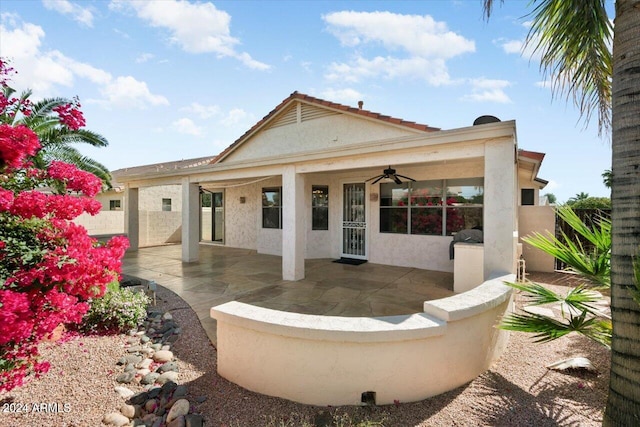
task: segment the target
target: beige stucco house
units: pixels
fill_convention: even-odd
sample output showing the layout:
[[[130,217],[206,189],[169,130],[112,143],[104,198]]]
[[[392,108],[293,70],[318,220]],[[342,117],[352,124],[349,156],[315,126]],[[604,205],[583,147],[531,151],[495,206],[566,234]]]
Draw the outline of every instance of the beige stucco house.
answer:
[[[181,196],[172,205],[180,219],[177,235],[182,242],[183,262],[197,261],[199,244],[206,242],[282,256],[283,280],[304,279],[304,260],[311,258],[344,258],[364,260],[375,263],[453,272],[454,265],[449,252],[452,235],[466,229],[483,228],[484,244],[480,246],[481,275],[485,278],[497,273],[513,273],[518,255],[519,217],[526,214],[523,208],[537,205],[540,190],[547,182],[536,177],[544,154],[518,150],[515,121],[500,121],[494,118],[477,120],[480,124],[445,130],[371,112],[360,107],[350,107],[294,92],[237,140],[216,157],[129,169],[117,176],[124,197],[120,203],[132,249],[144,243],[148,219],[140,213],[148,210],[145,192],[152,188],[174,188]],[[165,198],[156,193],[153,200]]]

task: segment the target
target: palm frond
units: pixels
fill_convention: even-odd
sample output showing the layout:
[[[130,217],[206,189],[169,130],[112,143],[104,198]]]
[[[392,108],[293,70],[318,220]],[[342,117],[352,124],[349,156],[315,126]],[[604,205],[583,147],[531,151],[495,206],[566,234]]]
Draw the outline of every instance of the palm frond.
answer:
[[[588,312],[584,311],[579,316],[571,316],[568,321],[564,322],[553,318],[538,314],[527,313],[523,314],[515,313],[509,315],[504,318],[498,327],[501,329],[534,334],[534,342],[541,343],[552,341],[573,332],[579,333],[596,342],[610,348],[611,336],[611,321],[587,316]]]
[[[571,98],[580,111],[587,124],[593,111],[597,111],[600,135],[611,128],[611,101],[612,53],[610,49],[613,32],[612,25],[607,15],[604,0],[587,1],[583,0],[542,0],[531,13],[532,23],[525,45],[534,47],[534,52],[541,53],[541,69],[544,75],[551,77],[554,96],[559,95]]]
[[[106,188],[111,188],[111,176],[108,168],[95,160],[83,155],[75,148],[67,145],[60,144],[51,146],[44,153],[43,159],[47,163],[53,160],[58,160],[73,164],[79,168],[95,175],[102,180]]]
[[[578,239],[574,241],[562,230],[559,238],[549,232],[544,234],[536,232],[521,239],[526,243],[551,255],[569,266],[569,270],[577,273],[594,283],[606,288],[610,287],[611,280],[610,276],[611,236],[611,221],[601,216],[597,218],[591,227],[584,223],[569,206],[561,206],[555,212],[575,231],[594,246],[592,250],[586,250]]]

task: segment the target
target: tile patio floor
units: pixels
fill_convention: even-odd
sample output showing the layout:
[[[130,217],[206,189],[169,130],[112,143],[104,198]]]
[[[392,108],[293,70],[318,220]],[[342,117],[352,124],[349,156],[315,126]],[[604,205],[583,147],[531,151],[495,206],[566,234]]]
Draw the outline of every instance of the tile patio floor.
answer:
[[[263,307],[299,313],[353,317],[360,316],[381,316],[407,314],[422,312],[423,301],[441,298],[453,295],[453,274],[412,268],[398,267],[367,263],[357,266],[334,263],[331,259],[305,260],[305,279],[295,282],[282,280],[281,257],[256,253],[256,251],[211,245],[200,245],[199,262],[184,264],[181,260],[181,245],[157,246],[142,248],[135,252],[129,250],[124,258],[123,273],[147,280],[152,280],[176,293],[193,308],[212,342],[216,344],[216,321],[209,316],[209,310],[213,306],[235,300]]]

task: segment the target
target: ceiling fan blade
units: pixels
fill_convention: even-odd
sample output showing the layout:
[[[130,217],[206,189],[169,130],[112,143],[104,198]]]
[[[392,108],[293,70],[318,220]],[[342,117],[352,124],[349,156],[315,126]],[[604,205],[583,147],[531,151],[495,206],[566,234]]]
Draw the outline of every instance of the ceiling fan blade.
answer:
[[[371,183],[372,185],[375,184],[384,178],[385,178],[385,175],[380,175],[382,176],[379,176],[376,180]]]
[[[372,177],[364,181],[367,182],[373,180],[377,178],[382,178],[386,175],[379,175]],[[377,182],[376,180],[374,183]]]
[[[397,175],[393,175],[393,179],[395,182],[395,183],[399,185],[402,184],[402,181],[399,179]]]
[[[404,175],[396,174],[396,176],[407,179],[408,180],[414,181],[415,182],[416,180],[412,178],[405,176]]]

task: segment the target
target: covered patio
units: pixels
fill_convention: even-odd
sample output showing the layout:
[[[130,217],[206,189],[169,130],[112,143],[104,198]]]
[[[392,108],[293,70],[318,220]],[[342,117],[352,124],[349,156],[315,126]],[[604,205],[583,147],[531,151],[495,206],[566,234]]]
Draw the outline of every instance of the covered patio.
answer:
[[[181,244],[142,248],[137,251],[128,251],[123,262],[123,273],[146,280],[153,280],[181,296],[196,312],[212,343],[216,344],[216,321],[210,317],[210,308],[231,301],[237,301],[267,308],[304,314],[353,317],[370,317],[404,315],[422,312],[424,301],[453,296],[453,273],[367,263],[356,266],[336,263],[331,259],[309,259],[305,261],[306,278],[295,282],[282,280],[282,261],[280,256],[260,254],[253,250],[232,248],[201,243],[199,261],[190,263],[183,263]]]

